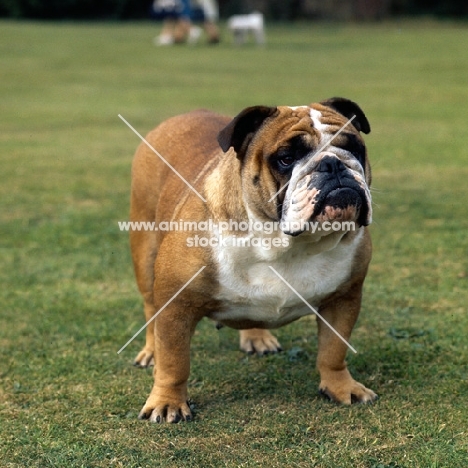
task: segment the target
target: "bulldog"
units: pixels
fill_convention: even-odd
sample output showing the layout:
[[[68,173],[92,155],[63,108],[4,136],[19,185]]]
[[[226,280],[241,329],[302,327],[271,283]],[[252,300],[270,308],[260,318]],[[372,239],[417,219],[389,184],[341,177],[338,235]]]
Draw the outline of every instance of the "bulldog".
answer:
[[[135,359],[135,365],[142,367],[154,366],[154,386],[138,417],[158,423],[192,420],[187,393],[190,364],[190,341],[198,322],[205,316],[240,331],[240,349],[248,353],[274,353],[281,350],[281,345],[269,329],[277,328],[309,314],[318,313],[318,343],[317,366],[320,376],[319,391],[332,400],[344,404],[373,401],[378,395],[352,378],[345,362],[348,342],[360,310],[362,289],[371,256],[371,241],[367,227],[372,219],[370,187],[371,172],[362,133],[370,133],[370,125],[364,113],[356,103],[343,98],[333,98],[306,106],[247,107],[233,119],[203,109],[169,119],[148,134],[146,142],[160,154],[160,158],[143,142],[137,149],[132,166],[131,221],[153,223],[154,230],[132,230],[130,238],[132,256],[137,283],[143,297],[146,322],[146,343]],[[196,226],[196,230],[170,229],[166,226]],[[252,229],[262,223],[275,229]],[[157,229],[164,222],[167,229]]]

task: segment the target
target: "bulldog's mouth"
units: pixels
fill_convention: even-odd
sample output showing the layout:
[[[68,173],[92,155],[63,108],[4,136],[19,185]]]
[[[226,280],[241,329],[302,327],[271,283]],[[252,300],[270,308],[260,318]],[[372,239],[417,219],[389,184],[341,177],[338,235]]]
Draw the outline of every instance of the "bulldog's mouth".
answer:
[[[349,206],[354,206],[359,209],[362,204],[362,200],[360,195],[354,189],[346,187],[347,188],[337,188],[333,190],[326,196],[324,204],[326,205],[333,206],[339,208],[345,208]]]
[[[347,187],[343,188],[336,188],[332,190],[318,201],[314,209],[312,220],[316,220],[320,222],[329,221],[365,221],[365,215],[363,220],[361,214],[363,206],[363,200],[361,195],[357,190]]]
[[[310,223],[314,224],[328,222],[353,222],[360,227],[370,224],[372,211],[370,204],[370,197],[362,175],[358,175],[349,168],[335,155],[324,153],[319,161],[314,165],[314,159],[297,169],[291,178],[289,187],[282,205],[282,215],[281,219],[285,226],[284,233],[295,236],[310,229]]]
[[[315,191],[315,195],[313,199],[313,203],[307,202],[308,198],[301,199],[302,203],[292,203],[299,208],[296,214],[299,215],[296,219],[302,219],[307,222],[301,223],[297,221],[285,225],[284,233],[292,236],[296,236],[308,230],[308,224],[313,223],[336,222],[353,222],[357,224],[357,227],[368,225],[369,208],[366,201],[366,196],[363,190],[359,187],[353,188],[346,186],[344,187],[335,187],[328,191],[324,188]],[[304,216],[307,212],[307,205],[309,209],[308,215]]]

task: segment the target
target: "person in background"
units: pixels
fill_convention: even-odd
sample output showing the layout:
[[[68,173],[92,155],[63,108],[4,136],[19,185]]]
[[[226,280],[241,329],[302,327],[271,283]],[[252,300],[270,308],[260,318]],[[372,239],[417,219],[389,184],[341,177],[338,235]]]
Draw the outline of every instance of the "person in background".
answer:
[[[194,21],[198,20],[202,21],[204,30],[208,38],[208,43],[212,44],[216,44],[220,42],[220,33],[217,24],[219,17],[219,9],[216,0],[191,0],[192,14],[192,20]],[[189,41],[196,42],[201,34],[200,28],[198,31],[198,35],[191,32],[193,37],[189,37]]]
[[[154,43],[159,46],[165,45],[178,44],[187,42],[193,44],[197,43],[202,33],[202,29],[192,23],[202,21],[204,29],[208,37],[208,43],[213,44],[219,43],[220,39],[219,30],[217,24],[219,15],[218,10],[218,6],[215,0],[154,0],[152,8],[152,17],[159,20],[163,19],[163,27],[160,34],[155,38]]]
[[[163,20],[163,27],[159,35],[154,40],[155,45],[170,45],[174,43],[181,43],[185,42],[190,33],[191,25],[191,13],[190,0],[154,0],[152,7],[151,16],[157,20]]]

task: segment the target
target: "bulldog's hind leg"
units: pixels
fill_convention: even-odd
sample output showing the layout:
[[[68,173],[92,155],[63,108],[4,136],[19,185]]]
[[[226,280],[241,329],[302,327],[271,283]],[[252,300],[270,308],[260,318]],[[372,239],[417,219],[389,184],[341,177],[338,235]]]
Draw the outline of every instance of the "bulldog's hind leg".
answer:
[[[263,329],[252,328],[250,329],[240,330],[240,349],[249,354],[257,353],[257,354],[261,355],[278,352],[282,350],[281,345],[273,334],[267,330]]]
[[[156,240],[153,232],[139,231],[131,231],[130,237],[132,256],[136,278],[139,290],[143,297],[144,301],[144,312],[146,324],[150,321],[156,312],[154,304],[153,288],[154,280],[154,264],[157,251],[156,244]],[[134,365],[140,367],[145,368],[154,364],[154,321],[151,321],[146,328],[146,340],[145,345],[135,358]]]

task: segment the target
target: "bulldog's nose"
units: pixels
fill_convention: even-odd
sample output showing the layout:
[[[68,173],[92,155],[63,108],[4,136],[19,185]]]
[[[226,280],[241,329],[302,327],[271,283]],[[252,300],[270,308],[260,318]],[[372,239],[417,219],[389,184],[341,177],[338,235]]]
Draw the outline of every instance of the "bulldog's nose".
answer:
[[[346,171],[346,166],[337,157],[329,156],[324,156],[320,161],[316,169],[317,172],[329,173],[330,174],[337,175],[342,172]]]

